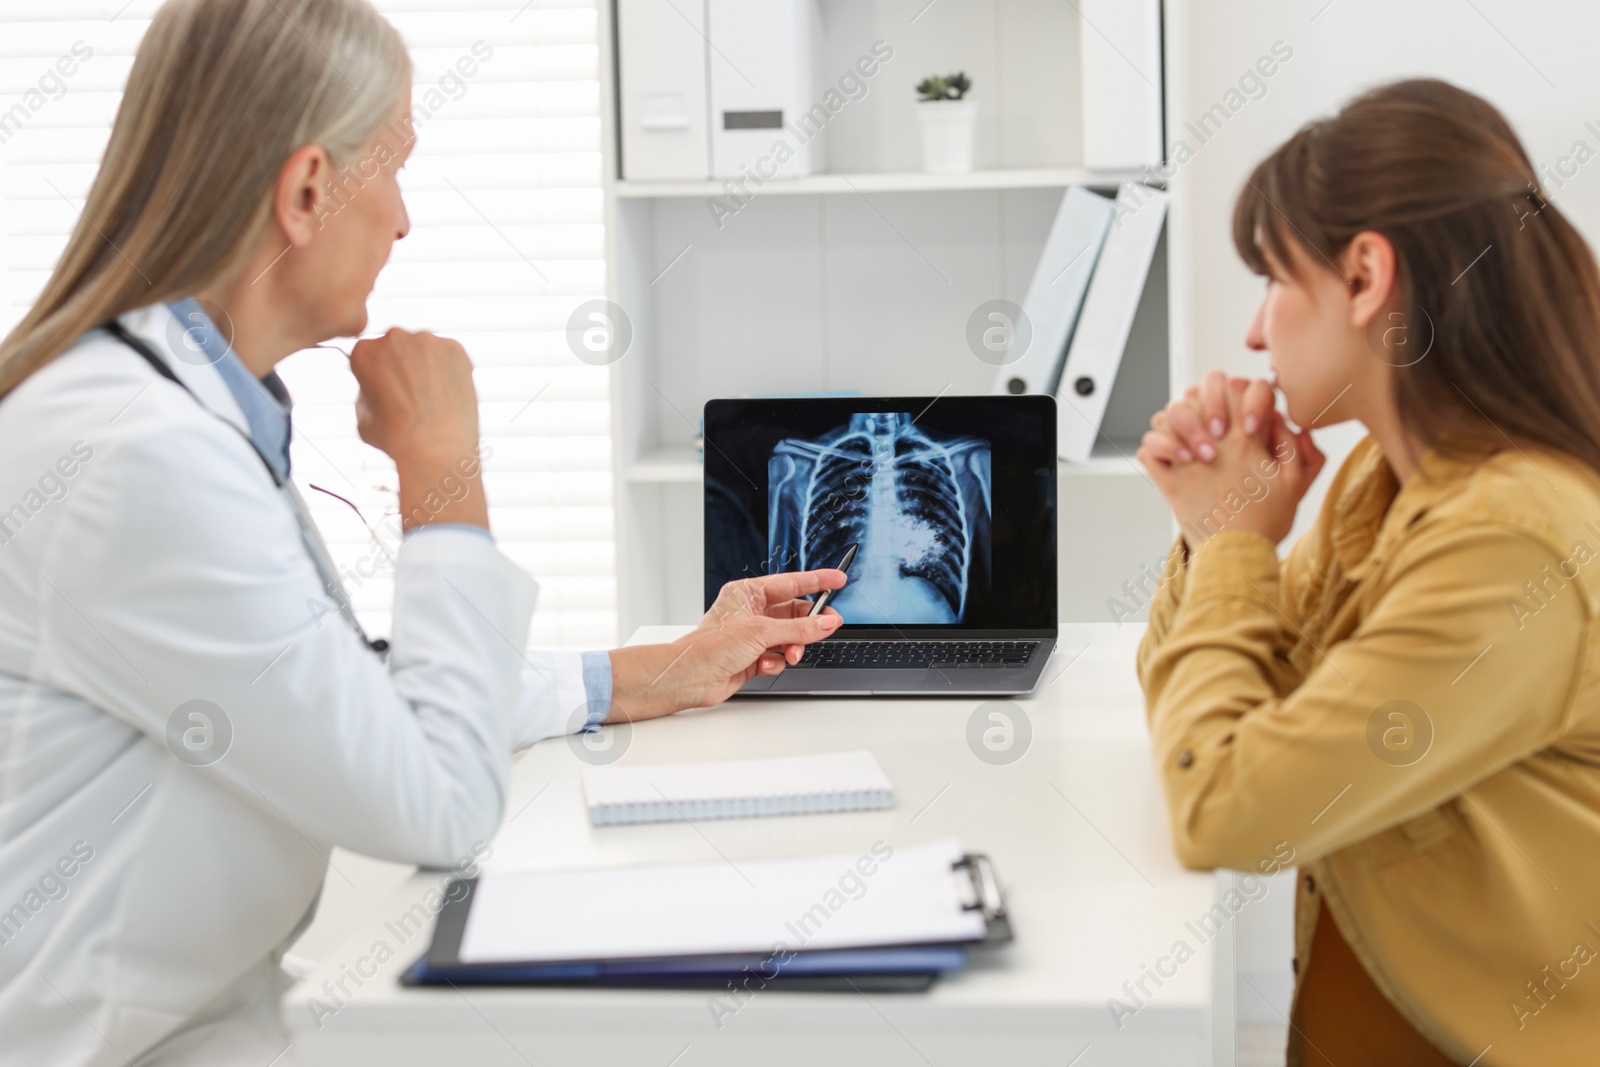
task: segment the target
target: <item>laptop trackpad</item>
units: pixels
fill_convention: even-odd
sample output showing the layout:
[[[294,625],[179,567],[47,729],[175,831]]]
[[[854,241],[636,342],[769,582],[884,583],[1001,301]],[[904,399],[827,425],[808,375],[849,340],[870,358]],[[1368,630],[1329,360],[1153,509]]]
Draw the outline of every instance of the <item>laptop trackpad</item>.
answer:
[[[771,692],[793,692],[818,691],[833,694],[915,691],[925,684],[931,671],[926,668],[888,669],[854,668],[831,670],[824,668],[786,670],[774,680]]]
[[[769,675],[758,675],[753,677],[740,688],[739,693],[750,693],[763,692],[772,689],[774,684],[788,673],[784,675],[775,676]]]

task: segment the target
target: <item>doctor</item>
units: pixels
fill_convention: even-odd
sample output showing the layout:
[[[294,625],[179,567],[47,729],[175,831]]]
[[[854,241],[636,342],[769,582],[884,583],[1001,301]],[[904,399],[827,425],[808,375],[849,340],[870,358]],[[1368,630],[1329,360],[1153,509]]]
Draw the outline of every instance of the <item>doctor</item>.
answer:
[[[312,916],[333,846],[398,861],[447,867],[469,861],[502,820],[512,750],[558,732],[721,702],[757,671],[776,672],[839,624],[836,614],[807,619],[804,596],[845,583],[835,570],[734,582],[699,627],[676,644],[581,654],[524,653],[535,584],[494,547],[477,455],[478,429],[470,362],[458,343],[394,330],[353,350],[361,437],[394,458],[407,537],[398,555],[392,648],[364,639],[289,479],[289,399],[271,368],[287,355],[332,337],[360,335],[375,277],[410,225],[395,176],[409,152],[410,61],[397,33],[362,0],[170,0],[145,35],[84,215],[37,303],[0,348],[0,765],[0,1064],[290,1064],[275,1002],[288,980],[278,961]]]

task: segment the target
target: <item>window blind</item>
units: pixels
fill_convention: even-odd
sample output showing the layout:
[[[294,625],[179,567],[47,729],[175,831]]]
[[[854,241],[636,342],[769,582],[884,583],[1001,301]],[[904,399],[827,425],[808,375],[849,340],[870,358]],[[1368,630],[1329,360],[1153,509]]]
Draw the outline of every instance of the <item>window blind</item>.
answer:
[[[580,362],[566,345],[566,321],[578,304],[605,294],[597,0],[377,0],[413,52],[418,144],[401,178],[413,230],[396,248],[369,302],[369,337],[391,328],[426,329],[461,340],[475,362],[491,519],[499,546],[541,584],[530,643],[543,647],[607,647],[617,630],[608,371]],[[99,161],[134,52],[158,3],[136,0],[119,13],[113,0],[58,0],[29,12],[0,6],[0,327],[11,328],[41,288],[76,219]],[[321,348],[291,356],[279,368],[295,399],[294,475],[345,577],[362,621],[374,635],[389,633],[397,506],[395,470],[386,457],[357,439],[353,408],[357,388],[341,354]],[[348,498],[364,518],[312,485]]]

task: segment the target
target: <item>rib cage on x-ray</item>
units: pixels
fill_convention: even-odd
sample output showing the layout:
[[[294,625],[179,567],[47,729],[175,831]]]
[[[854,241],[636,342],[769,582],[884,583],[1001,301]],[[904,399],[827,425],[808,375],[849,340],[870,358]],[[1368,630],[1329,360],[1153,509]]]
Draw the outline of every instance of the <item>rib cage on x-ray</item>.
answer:
[[[862,544],[847,587],[832,602],[848,622],[948,623],[964,619],[974,569],[987,576],[990,520],[990,450],[988,442],[971,436],[936,440],[914,424],[910,413],[856,413],[848,425],[810,440],[791,438],[778,442],[769,461],[769,566],[771,571],[835,566],[850,542]]]

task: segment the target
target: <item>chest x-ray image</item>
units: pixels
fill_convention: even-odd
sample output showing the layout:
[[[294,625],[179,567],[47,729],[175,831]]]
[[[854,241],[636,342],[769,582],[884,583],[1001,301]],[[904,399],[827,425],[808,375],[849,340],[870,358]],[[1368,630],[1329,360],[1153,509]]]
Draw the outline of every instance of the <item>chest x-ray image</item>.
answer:
[[[988,585],[991,562],[991,448],[987,439],[925,432],[908,412],[852,413],[847,424],[811,438],[788,437],[776,444],[768,462],[769,571],[836,566],[849,543],[861,544],[846,585],[831,603],[849,624],[944,624],[964,622],[974,581]]]

